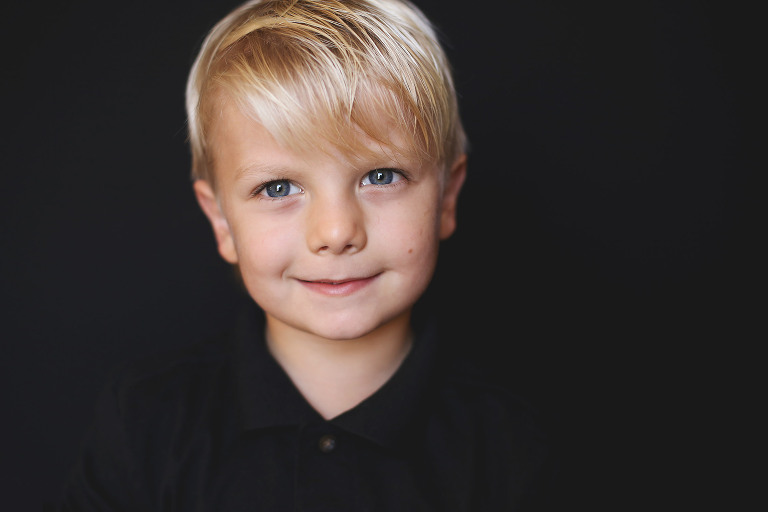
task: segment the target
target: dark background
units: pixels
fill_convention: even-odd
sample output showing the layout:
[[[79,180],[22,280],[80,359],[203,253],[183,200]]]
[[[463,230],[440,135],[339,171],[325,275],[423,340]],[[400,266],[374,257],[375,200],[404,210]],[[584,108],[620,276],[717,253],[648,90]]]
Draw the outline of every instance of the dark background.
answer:
[[[749,418],[745,392],[757,382],[748,347],[759,339],[750,320],[758,315],[757,247],[766,230],[755,222],[756,131],[748,128],[756,92],[754,14],[714,2],[673,1],[613,2],[524,1],[472,3],[425,0],[418,3],[441,29],[454,65],[463,115],[472,146],[469,178],[460,202],[458,232],[444,246],[429,303],[456,327],[456,346],[542,408],[565,452],[566,499],[580,509],[685,508],[693,497],[732,505],[740,492],[724,485],[720,475],[739,469],[732,456],[743,451]],[[237,1],[83,2],[32,2],[3,7],[2,76],[2,198],[0,202],[2,331],[0,454],[2,510],[35,510],[55,496],[76,456],[97,393],[117,364],[203,339],[227,325],[241,296],[228,268],[218,257],[211,232],[195,203],[189,182],[183,94],[187,71],[205,32]]]

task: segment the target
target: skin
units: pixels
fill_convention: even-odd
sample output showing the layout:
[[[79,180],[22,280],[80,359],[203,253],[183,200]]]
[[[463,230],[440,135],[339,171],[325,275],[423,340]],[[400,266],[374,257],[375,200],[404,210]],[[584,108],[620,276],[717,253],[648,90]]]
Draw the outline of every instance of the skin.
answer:
[[[456,203],[466,170],[464,155],[453,164],[446,180],[437,165],[407,158],[393,159],[392,154],[369,140],[362,140],[374,154],[352,157],[334,150],[297,152],[281,146],[261,124],[244,115],[229,102],[225,102],[220,117],[211,130],[216,188],[202,179],[194,183],[195,196],[212,226],[221,256],[229,263],[238,264],[249,295],[265,311],[267,347],[307,399],[326,419],[349,409],[374,392],[393,374],[411,347],[410,315],[413,305],[426,288],[434,272],[440,241],[452,235],[456,225]],[[280,193],[288,194],[270,198],[269,191]],[[403,136],[394,130],[393,141]]]

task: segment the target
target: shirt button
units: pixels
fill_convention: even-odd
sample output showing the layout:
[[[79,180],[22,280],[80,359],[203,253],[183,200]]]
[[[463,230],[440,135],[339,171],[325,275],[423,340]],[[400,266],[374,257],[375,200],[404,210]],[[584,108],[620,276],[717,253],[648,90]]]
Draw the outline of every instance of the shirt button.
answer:
[[[332,435],[324,435],[319,439],[318,446],[319,450],[324,453],[330,453],[335,449],[336,445],[336,438]]]

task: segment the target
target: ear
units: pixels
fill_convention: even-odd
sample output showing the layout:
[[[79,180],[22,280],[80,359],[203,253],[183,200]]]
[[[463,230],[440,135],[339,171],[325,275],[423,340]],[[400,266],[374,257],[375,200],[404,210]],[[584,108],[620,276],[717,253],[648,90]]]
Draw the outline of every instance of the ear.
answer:
[[[196,180],[193,185],[194,190],[197,201],[212,226],[217,243],[219,252],[223,259],[232,264],[236,264],[238,259],[233,237],[227,220],[222,212],[211,185],[206,180]]]
[[[465,180],[466,174],[466,155],[462,154],[454,163],[447,178],[443,191],[440,222],[439,236],[441,240],[446,239],[452,235],[456,228],[456,212],[459,193]]]

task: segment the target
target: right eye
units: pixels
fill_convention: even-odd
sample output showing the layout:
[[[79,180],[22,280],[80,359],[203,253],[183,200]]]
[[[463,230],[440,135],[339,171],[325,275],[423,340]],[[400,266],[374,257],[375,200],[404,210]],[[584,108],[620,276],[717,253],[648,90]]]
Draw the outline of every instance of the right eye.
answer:
[[[366,174],[361,181],[361,185],[387,185],[399,182],[404,178],[400,170],[389,168],[379,168],[371,171]]]
[[[264,184],[254,191],[254,196],[259,195],[265,195],[271,198],[282,198],[294,194],[301,193],[302,189],[287,180],[275,180]]]

